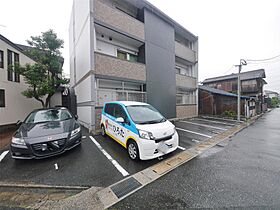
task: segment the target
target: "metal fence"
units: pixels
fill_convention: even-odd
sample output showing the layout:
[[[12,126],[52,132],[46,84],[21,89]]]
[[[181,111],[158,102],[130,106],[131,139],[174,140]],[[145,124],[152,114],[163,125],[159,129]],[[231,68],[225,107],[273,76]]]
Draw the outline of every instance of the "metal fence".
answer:
[[[102,89],[97,89],[96,92],[96,106],[103,106],[104,104],[104,103],[112,101],[130,101],[147,102],[147,97],[146,92],[135,91],[121,90]]]
[[[196,95],[182,94],[176,94],[176,104],[196,104]]]

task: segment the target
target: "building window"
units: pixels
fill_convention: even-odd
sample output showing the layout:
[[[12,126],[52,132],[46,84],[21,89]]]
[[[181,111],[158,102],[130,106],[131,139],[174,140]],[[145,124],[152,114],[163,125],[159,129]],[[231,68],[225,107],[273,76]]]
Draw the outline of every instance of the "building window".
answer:
[[[13,81],[13,76],[12,63],[13,65],[12,60],[12,51],[8,50],[7,53],[8,57],[7,68],[8,69],[7,72],[7,77],[8,81]]]
[[[177,66],[176,64],[175,69],[176,73],[182,75],[186,76],[195,77],[194,72],[192,66],[193,65],[188,65],[183,67],[181,66]]]
[[[0,107],[5,107],[5,90],[1,89],[0,90]]]
[[[124,60],[127,60],[127,54],[124,52],[118,50],[117,53],[117,58]]]
[[[193,91],[177,90],[176,99],[176,104],[179,105],[186,104],[191,105],[196,104],[196,92],[195,90]]]
[[[20,65],[18,64],[20,64],[19,61],[19,54],[15,53],[14,54],[14,64]],[[20,74],[16,72],[14,72],[14,81],[19,83],[20,81]]]
[[[20,82],[20,75],[18,73],[14,72],[14,66],[15,64],[19,64],[19,54],[14,52],[10,50],[7,50],[8,59],[7,66],[8,64],[7,77],[8,81]]]
[[[4,52],[0,50],[0,68],[4,68]]]
[[[117,50],[117,58],[124,60],[132,61],[133,62],[137,62],[138,57],[137,56],[137,55],[127,52],[121,51],[122,50]]]

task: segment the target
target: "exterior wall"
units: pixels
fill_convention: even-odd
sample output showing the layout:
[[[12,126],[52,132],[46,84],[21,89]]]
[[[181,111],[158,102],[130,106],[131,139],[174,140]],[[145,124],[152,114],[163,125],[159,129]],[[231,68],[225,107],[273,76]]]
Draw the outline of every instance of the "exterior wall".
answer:
[[[232,111],[236,113],[237,113],[237,99],[236,97],[232,97],[215,94],[210,93],[206,91],[199,90],[199,114],[202,115],[222,115],[227,111]],[[241,115],[245,115],[245,99],[241,99]]]
[[[95,68],[94,73],[100,75],[104,75],[119,78],[123,78],[135,80],[146,81],[146,69],[144,64],[133,62],[123,60],[110,56],[97,53],[95,53]]]
[[[176,108],[177,118],[189,118],[196,117],[198,114],[197,105],[177,105]]]
[[[144,12],[145,20],[146,53],[147,84],[147,92],[148,102],[157,108],[164,116],[168,118],[172,118],[176,117],[176,94],[175,65],[175,37],[174,28],[170,25],[146,9]]]
[[[197,79],[195,79],[195,78],[182,75],[176,74],[176,85],[182,87],[184,87],[192,89],[196,89],[197,87]]]
[[[5,89],[5,107],[0,107],[0,126],[3,125],[16,123],[19,120],[24,120],[27,115],[33,110],[41,107],[41,103],[33,99],[29,99],[22,95],[21,92],[27,89],[27,85],[24,81],[24,77],[20,76],[20,83],[9,81],[7,79],[7,71],[8,67],[7,62],[7,49],[19,54],[20,64],[24,65],[28,63],[34,63],[34,61],[10,45],[0,39],[0,50],[4,51],[4,69],[0,68],[0,89]]]
[[[69,28],[70,44],[70,60],[71,84],[74,89],[77,96],[77,113],[79,117],[80,122],[85,126],[91,130],[94,130],[95,121],[94,118],[94,106],[93,104],[95,99],[94,82],[94,76],[92,73],[94,66],[94,35],[93,6],[93,0],[74,0],[73,5],[70,24]]]
[[[122,31],[140,39],[141,40],[145,40],[144,24],[140,21],[111,6],[108,5],[99,0],[94,0],[94,9],[95,19],[102,22],[114,27],[121,31]]]
[[[50,104],[51,107],[60,106],[62,105],[62,94],[61,92],[57,92],[51,97]]]

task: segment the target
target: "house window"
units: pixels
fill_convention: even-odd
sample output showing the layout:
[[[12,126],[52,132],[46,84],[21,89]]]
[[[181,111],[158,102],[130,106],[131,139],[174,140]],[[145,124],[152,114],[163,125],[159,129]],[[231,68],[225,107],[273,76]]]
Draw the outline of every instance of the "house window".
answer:
[[[0,90],[0,107],[5,107],[5,90],[1,89]]]
[[[16,72],[14,72],[14,81],[19,83],[20,81],[20,74]],[[15,53],[14,54],[14,64],[19,64],[17,65],[21,64],[19,62],[19,54]]]
[[[8,59],[7,66],[8,64],[7,77],[8,81],[20,82],[20,75],[18,73],[14,72],[14,66],[16,63],[19,64],[19,54],[16,53],[10,50],[7,50]]]
[[[8,67],[6,68],[8,68],[7,73],[7,77],[8,81],[13,81],[13,77],[12,62],[12,51],[8,50],[7,53],[8,57],[8,61],[7,63]]]
[[[4,68],[4,52],[0,50],[0,68]]]

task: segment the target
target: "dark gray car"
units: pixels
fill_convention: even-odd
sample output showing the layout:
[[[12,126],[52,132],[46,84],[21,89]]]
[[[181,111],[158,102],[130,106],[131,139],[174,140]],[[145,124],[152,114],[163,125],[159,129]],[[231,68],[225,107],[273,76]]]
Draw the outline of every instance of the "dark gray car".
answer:
[[[66,108],[50,108],[48,109],[42,109],[36,110],[30,113],[24,121],[20,123],[19,122],[20,126],[13,136],[10,148],[11,154],[13,158],[18,159],[31,159],[35,158],[38,159],[52,156],[60,154],[78,145],[80,145],[81,141],[82,134],[80,125],[77,121],[76,117],[71,114]]]

